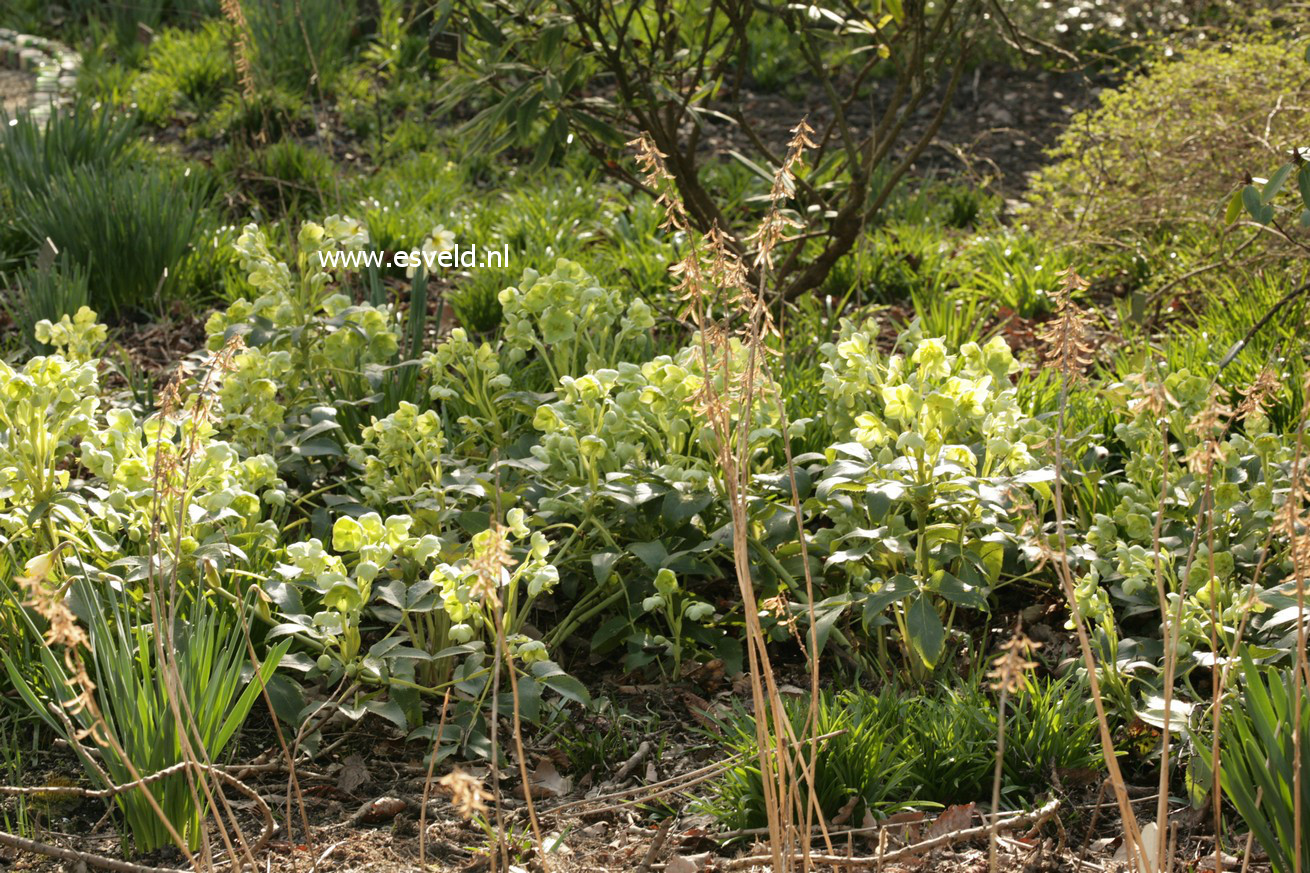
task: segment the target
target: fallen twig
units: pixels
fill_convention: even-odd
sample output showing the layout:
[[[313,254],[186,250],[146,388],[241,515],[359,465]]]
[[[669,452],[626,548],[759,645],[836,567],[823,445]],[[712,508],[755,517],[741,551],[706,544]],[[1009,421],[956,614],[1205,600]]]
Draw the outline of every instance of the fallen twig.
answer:
[[[613,783],[620,784],[626,780],[649,755],[653,748],[651,741],[643,741],[633,755],[622,765],[613,778]]]
[[[722,761],[705,766],[693,771],[650,784],[634,786],[594,797],[570,801],[544,811],[553,814],[577,807],[639,794],[643,796],[612,806],[594,810],[588,810],[582,815],[595,816],[621,809],[633,803],[644,802],[659,796],[686,788],[712,778],[741,762],[749,754],[744,752],[734,755]],[[812,743],[846,733],[844,729],[805,740]]]
[[[912,845],[884,853],[879,856],[843,856],[810,854],[808,861],[811,865],[818,864],[847,867],[876,867],[882,864],[916,856],[947,845],[988,836],[992,828],[991,823],[949,832]],[[996,829],[1000,831],[1026,827],[1036,827],[1051,817],[1061,805],[1059,799],[1053,799],[1038,809],[1009,818],[996,824]],[[756,865],[772,863],[772,855],[753,855],[734,859],[726,864],[726,870],[741,869]],[[799,854],[792,859],[794,863],[801,863],[804,859]]]
[[[672,819],[665,819],[659,826],[650,846],[643,859],[633,873],[647,873],[664,844],[672,823]]]
[[[131,782],[99,789],[93,789],[74,786],[16,786],[0,785],[0,794],[23,796],[73,796],[94,799],[107,799],[130,790],[145,787],[193,767],[210,773],[252,800],[263,821],[259,837],[250,848],[252,856],[262,850],[272,837],[275,825],[270,807],[257,792],[221,768],[190,761],[183,761]],[[0,831],[0,842],[27,851],[34,852],[63,860],[80,860],[89,865],[113,870],[134,871],[155,871],[164,868],[149,868],[26,839]]]
[[[0,830],[0,845],[5,845],[20,851],[38,854],[68,862],[123,873],[186,873],[174,868],[164,868],[144,866],[120,859],[115,859],[24,838]]]

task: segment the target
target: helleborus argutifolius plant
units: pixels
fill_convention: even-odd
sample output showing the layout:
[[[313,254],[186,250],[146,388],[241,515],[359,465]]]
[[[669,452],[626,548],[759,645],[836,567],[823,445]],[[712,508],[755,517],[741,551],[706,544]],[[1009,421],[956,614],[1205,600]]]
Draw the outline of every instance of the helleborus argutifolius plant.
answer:
[[[254,300],[237,300],[225,311],[214,312],[206,324],[209,349],[218,350],[235,334],[243,335],[246,347],[234,357],[233,370],[223,381],[220,396],[223,411],[222,428],[248,452],[268,451],[286,441],[289,421],[309,407],[339,399],[355,399],[367,395],[379,369],[393,361],[400,346],[396,315],[392,308],[355,302],[336,285],[338,267],[328,257],[332,253],[358,251],[369,243],[364,225],[350,218],[333,215],[320,224],[306,221],[299,230],[294,269],[274,252],[266,233],[254,224],[247,225],[235,245],[250,283],[259,294]]]
[[[683,625],[685,620],[699,623],[713,617],[714,613],[713,605],[698,599],[680,585],[674,572],[666,567],[657,572],[653,582],[655,593],[645,598],[642,603],[643,612],[660,615],[669,630],[669,636],[656,635],[651,639],[656,645],[661,646],[672,656],[673,665],[671,675],[681,677],[681,664],[685,639]]]
[[[523,509],[514,508],[507,513],[507,525],[497,530],[488,529],[473,535],[463,558],[453,563],[439,563],[429,579],[439,590],[441,603],[452,624],[450,635],[453,641],[463,644],[475,639],[488,643],[494,638],[493,611],[498,600],[503,611],[503,628],[512,653],[527,663],[549,659],[545,646],[522,632],[532,605],[540,597],[553,591],[559,580],[558,570],[548,561],[550,543],[540,531],[530,532]],[[497,570],[495,579],[488,580],[480,568],[491,565],[492,551],[505,548],[512,557],[511,566],[502,566]]]
[[[429,492],[437,502],[443,498],[441,487],[443,454],[446,444],[439,416],[431,410],[421,412],[409,401],[401,401],[396,412],[381,419],[376,419],[362,431],[362,442],[348,446],[348,455],[353,464],[362,470],[362,493],[369,504],[381,506],[398,497],[412,497]]]
[[[503,608],[503,627],[512,652],[526,663],[548,660],[545,647],[522,632],[534,601],[553,590],[560,576],[548,559],[550,544],[542,533],[529,531],[523,509],[510,509],[505,528],[483,530],[466,541],[430,534],[414,536],[411,516],[367,513],[356,518],[343,516],[333,524],[331,552],[316,538],[288,545],[280,575],[306,595],[315,612],[291,615],[276,633],[304,633],[323,642],[346,665],[362,655],[360,625],[370,615],[395,623],[418,649],[388,650],[391,660],[402,657],[426,663],[482,651],[494,637],[493,610]],[[480,567],[489,566],[490,549],[503,548],[511,561],[498,565],[497,578],[487,581]],[[363,658],[364,666],[377,671],[381,656],[371,651]],[[449,675],[449,665],[420,672],[430,675]]]
[[[281,632],[289,633],[306,630],[336,652],[343,663],[352,663],[361,650],[360,623],[372,596],[374,583],[382,573],[391,571],[393,557],[416,554],[423,560],[436,552],[440,544],[435,536],[420,538],[409,535],[412,519],[405,515],[395,515],[384,519],[378,513],[368,513],[357,518],[343,516],[334,523],[332,533],[332,554],[317,537],[286,546],[286,563],[279,567],[281,577],[309,594],[316,609],[312,616],[305,614],[287,616],[290,621],[279,628]]]
[[[1259,618],[1272,602],[1267,592],[1290,574],[1286,538],[1275,532],[1290,487],[1295,451],[1294,439],[1273,432],[1264,413],[1255,408],[1224,429],[1220,423],[1204,424],[1206,408],[1212,404],[1213,380],[1185,369],[1170,371],[1161,364],[1158,395],[1168,399],[1163,412],[1144,402],[1141,384],[1112,385],[1108,394],[1122,403],[1128,415],[1115,426],[1115,435],[1123,447],[1122,473],[1090,517],[1086,533],[1085,580],[1078,590],[1110,636],[1117,633],[1115,619],[1159,612],[1157,573],[1164,583],[1171,613],[1181,615],[1179,655],[1186,659],[1199,648],[1210,648],[1212,600],[1218,625],[1214,629],[1226,656],[1243,613],[1256,614],[1247,638],[1275,641],[1286,632]],[[1093,585],[1103,587],[1120,606],[1117,617],[1104,596],[1092,594]],[[1167,480],[1164,503],[1160,494]]]
[[[422,367],[430,380],[429,398],[445,405],[462,433],[456,441],[463,453],[475,452],[485,457],[513,440],[510,425],[513,415],[506,396],[514,384],[507,370],[522,363],[527,353],[520,347],[494,346],[488,342],[474,343],[463,328],[454,328],[435,350],[424,356]]]
[[[828,417],[840,442],[831,447],[811,507],[832,522],[816,534],[816,543],[827,551],[827,566],[844,570],[870,627],[890,626],[917,673],[922,674],[942,661],[956,609],[988,610],[988,593],[999,581],[1008,545],[1012,550],[1022,540],[1016,521],[1024,505],[1046,500],[1053,472],[1033,454],[1032,447],[1045,440],[1045,428],[1020,409],[1008,376],[1018,367],[1005,342],[968,343],[951,353],[942,339],[921,337],[915,325],[898,338],[895,353],[886,356],[877,349],[877,326],[844,323],[839,341],[824,347],[823,393],[830,402]]]
[[[35,338],[40,342],[53,347],[66,359],[80,363],[92,360],[106,341],[109,329],[98,321],[97,313],[83,305],[73,316],[65,315],[56,323],[44,319],[35,324]]]
[[[98,528],[114,536],[125,536],[129,542],[145,545],[157,523],[167,545],[172,545],[174,532],[182,531],[180,546],[187,555],[204,546],[234,544],[248,551],[257,545],[272,547],[278,539],[277,525],[266,517],[265,506],[279,506],[285,499],[285,491],[272,456],[266,454],[243,457],[233,445],[218,438],[212,424],[186,406],[169,415],[159,413],[140,419],[128,409],[110,409],[101,427],[83,437],[79,460],[97,479],[89,489],[96,497]],[[175,455],[181,445],[190,453],[184,464],[160,463],[160,451]]]
[[[641,364],[622,362],[616,367],[599,369],[577,377],[562,377],[558,387],[559,400],[538,407],[532,423],[543,434],[531,453],[546,464],[548,477],[595,487],[609,474],[649,467],[667,480],[707,488],[717,468],[716,436],[695,400],[705,381],[699,346],[694,343],[672,356],[661,356]],[[759,452],[776,433],[778,417],[775,382],[761,378],[757,390],[751,436],[752,448]],[[745,368],[748,351],[734,339],[729,352],[734,372]]]
[[[59,354],[30,358],[19,370],[0,360],[0,527],[8,539],[24,533],[35,534],[48,549],[57,544],[57,528],[84,529],[89,521],[85,504],[67,493],[71,477],[67,461],[74,456],[77,442],[94,434],[100,426],[100,404],[97,360],[83,356],[105,329],[94,324],[94,313],[84,309],[73,323],[65,316],[57,326],[43,321],[37,331],[52,345],[72,349],[69,357]]]
[[[525,270],[518,285],[501,290],[499,297],[504,316],[504,342],[509,347],[535,351],[547,367],[553,380],[615,365],[621,360],[622,352],[654,326],[653,312],[642,298],[603,288],[577,263],[560,258],[551,274],[543,275],[532,269]]]

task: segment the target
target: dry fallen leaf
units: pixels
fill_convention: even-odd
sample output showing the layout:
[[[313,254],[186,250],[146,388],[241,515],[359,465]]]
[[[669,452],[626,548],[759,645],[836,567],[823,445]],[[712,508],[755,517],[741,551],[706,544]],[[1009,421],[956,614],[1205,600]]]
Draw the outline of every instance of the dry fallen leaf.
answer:
[[[926,815],[920,811],[906,811],[893,814],[882,822],[891,837],[900,838],[907,844],[919,841]]]
[[[948,833],[967,828],[972,824],[975,811],[975,803],[971,802],[967,804],[953,805],[944,810],[929,826],[924,838],[929,839]]]
[[[392,820],[408,807],[408,803],[400,798],[385,796],[364,804],[357,812],[354,817],[355,823],[370,824],[379,824]]]
[[[339,789],[348,794],[352,793],[358,788],[371,782],[371,776],[361,756],[357,754],[352,754],[343,761],[337,784]]]
[[[716,714],[716,707],[703,698],[689,691],[683,690],[681,694],[683,701],[688,708],[689,713],[701,726],[713,729],[717,726],[712,716]]]
[[[1152,873],[1155,869],[1156,854],[1158,849],[1158,829],[1155,822],[1149,822],[1140,829],[1143,848],[1145,848],[1147,857],[1144,859],[1145,873]],[[1119,847],[1114,856],[1114,860],[1118,862],[1127,863],[1127,843]]]
[[[665,873],[700,873],[708,868],[711,855],[709,851],[701,854],[683,856],[678,854],[670,858],[665,868]]]
[[[845,825],[850,819],[855,808],[861,797],[857,794],[851,796],[848,800],[838,811],[833,817],[829,824],[833,826]]]
[[[559,797],[569,793],[572,789],[572,780],[560,774],[552,761],[544,757],[530,776],[531,789],[534,797]]]

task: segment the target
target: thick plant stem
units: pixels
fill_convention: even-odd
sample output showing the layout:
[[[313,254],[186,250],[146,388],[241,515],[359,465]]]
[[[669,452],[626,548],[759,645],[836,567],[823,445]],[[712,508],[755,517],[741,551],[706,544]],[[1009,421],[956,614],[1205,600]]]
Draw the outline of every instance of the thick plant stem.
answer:
[[[1069,299],[1072,292],[1083,281],[1071,271],[1065,276],[1065,286],[1059,293],[1058,305],[1059,315],[1050,334],[1061,381],[1054,447],[1054,509],[1058,547],[1055,564],[1058,579],[1067,601],[1082,656],[1097,717],[1103,755],[1123,824],[1125,850],[1132,868],[1144,873],[1149,869],[1148,856],[1144,854],[1141,833],[1118,762],[1101,691],[1097,663],[1084,617],[1078,602],[1072,570],[1069,563],[1063,488],[1064,466],[1064,436],[1068,413],[1069,391],[1081,356],[1085,350],[1082,338],[1083,327],[1078,314]]]
[[[1008,684],[1002,684],[998,704],[998,736],[993,778],[991,827],[989,835],[989,873],[997,873],[997,847],[1000,819],[1000,807],[1004,754],[1005,750],[1006,710],[1008,699]]]

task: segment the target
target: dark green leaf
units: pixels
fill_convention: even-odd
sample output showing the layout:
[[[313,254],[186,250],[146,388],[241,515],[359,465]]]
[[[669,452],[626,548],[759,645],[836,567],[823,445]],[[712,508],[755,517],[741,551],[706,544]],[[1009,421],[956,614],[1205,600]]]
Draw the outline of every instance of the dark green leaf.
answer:
[[[699,513],[709,506],[713,498],[711,494],[704,493],[685,495],[678,491],[672,490],[666,494],[661,509],[661,516],[664,521],[672,526],[679,526]]]
[[[885,491],[870,489],[866,496],[866,505],[870,518],[875,524],[881,522],[891,507],[892,501]]]
[[[319,437],[300,442],[291,449],[293,453],[304,457],[325,456],[338,457],[345,455],[337,441],[324,437]]]
[[[866,625],[871,624],[874,617],[881,613],[890,604],[902,600],[917,591],[918,587],[912,578],[903,574],[899,574],[885,581],[881,589],[866,596],[863,611],[863,619]]]
[[[299,727],[299,718],[306,705],[302,687],[289,677],[283,674],[274,674],[267,682],[265,688],[277,718],[284,723],[293,727]]]
[[[949,572],[940,571],[934,580],[935,588],[944,598],[957,605],[984,611],[988,610],[988,603],[985,594],[976,586],[968,584]]]
[[[1261,199],[1263,203],[1270,203],[1279,192],[1287,179],[1296,168],[1294,164],[1288,163],[1278,169],[1265,185],[1261,195]]]
[[[531,671],[538,680],[562,696],[584,705],[590,705],[591,697],[580,681],[566,673],[556,664],[550,660],[532,663]]]
[[[537,722],[540,717],[542,694],[542,685],[530,676],[519,676],[516,682],[518,702],[520,709],[520,716],[530,722]],[[512,715],[512,709],[504,715]]]
[[[1259,190],[1254,185],[1247,185],[1242,189],[1241,196],[1244,207],[1251,217],[1262,224],[1268,222],[1262,218],[1267,207],[1262,201]]]
[[[621,557],[621,553],[615,552],[598,552],[592,554],[590,559],[595,580],[598,585],[604,585],[609,579],[617,562]]]
[[[623,615],[615,615],[606,620],[595,632],[591,639],[591,648],[594,654],[602,654],[610,650],[627,635],[631,622]]]
[[[912,647],[928,667],[934,667],[941,656],[945,640],[945,629],[935,607],[927,596],[918,596],[910,606],[906,615],[906,624]]]
[[[667,549],[661,541],[649,541],[651,542],[636,543],[629,546],[630,552],[652,570],[660,570],[668,557]]]
[[[403,708],[393,700],[379,700],[375,699],[369,701],[365,704],[368,710],[394,724],[403,731],[409,727]]]
[[[851,602],[847,595],[843,594],[834,596],[814,605],[814,619],[815,633],[818,651],[821,654],[831,633],[835,623]],[[808,618],[809,608],[804,604],[795,604],[794,609],[799,616]],[[803,636],[808,649],[810,635],[807,631]]]

